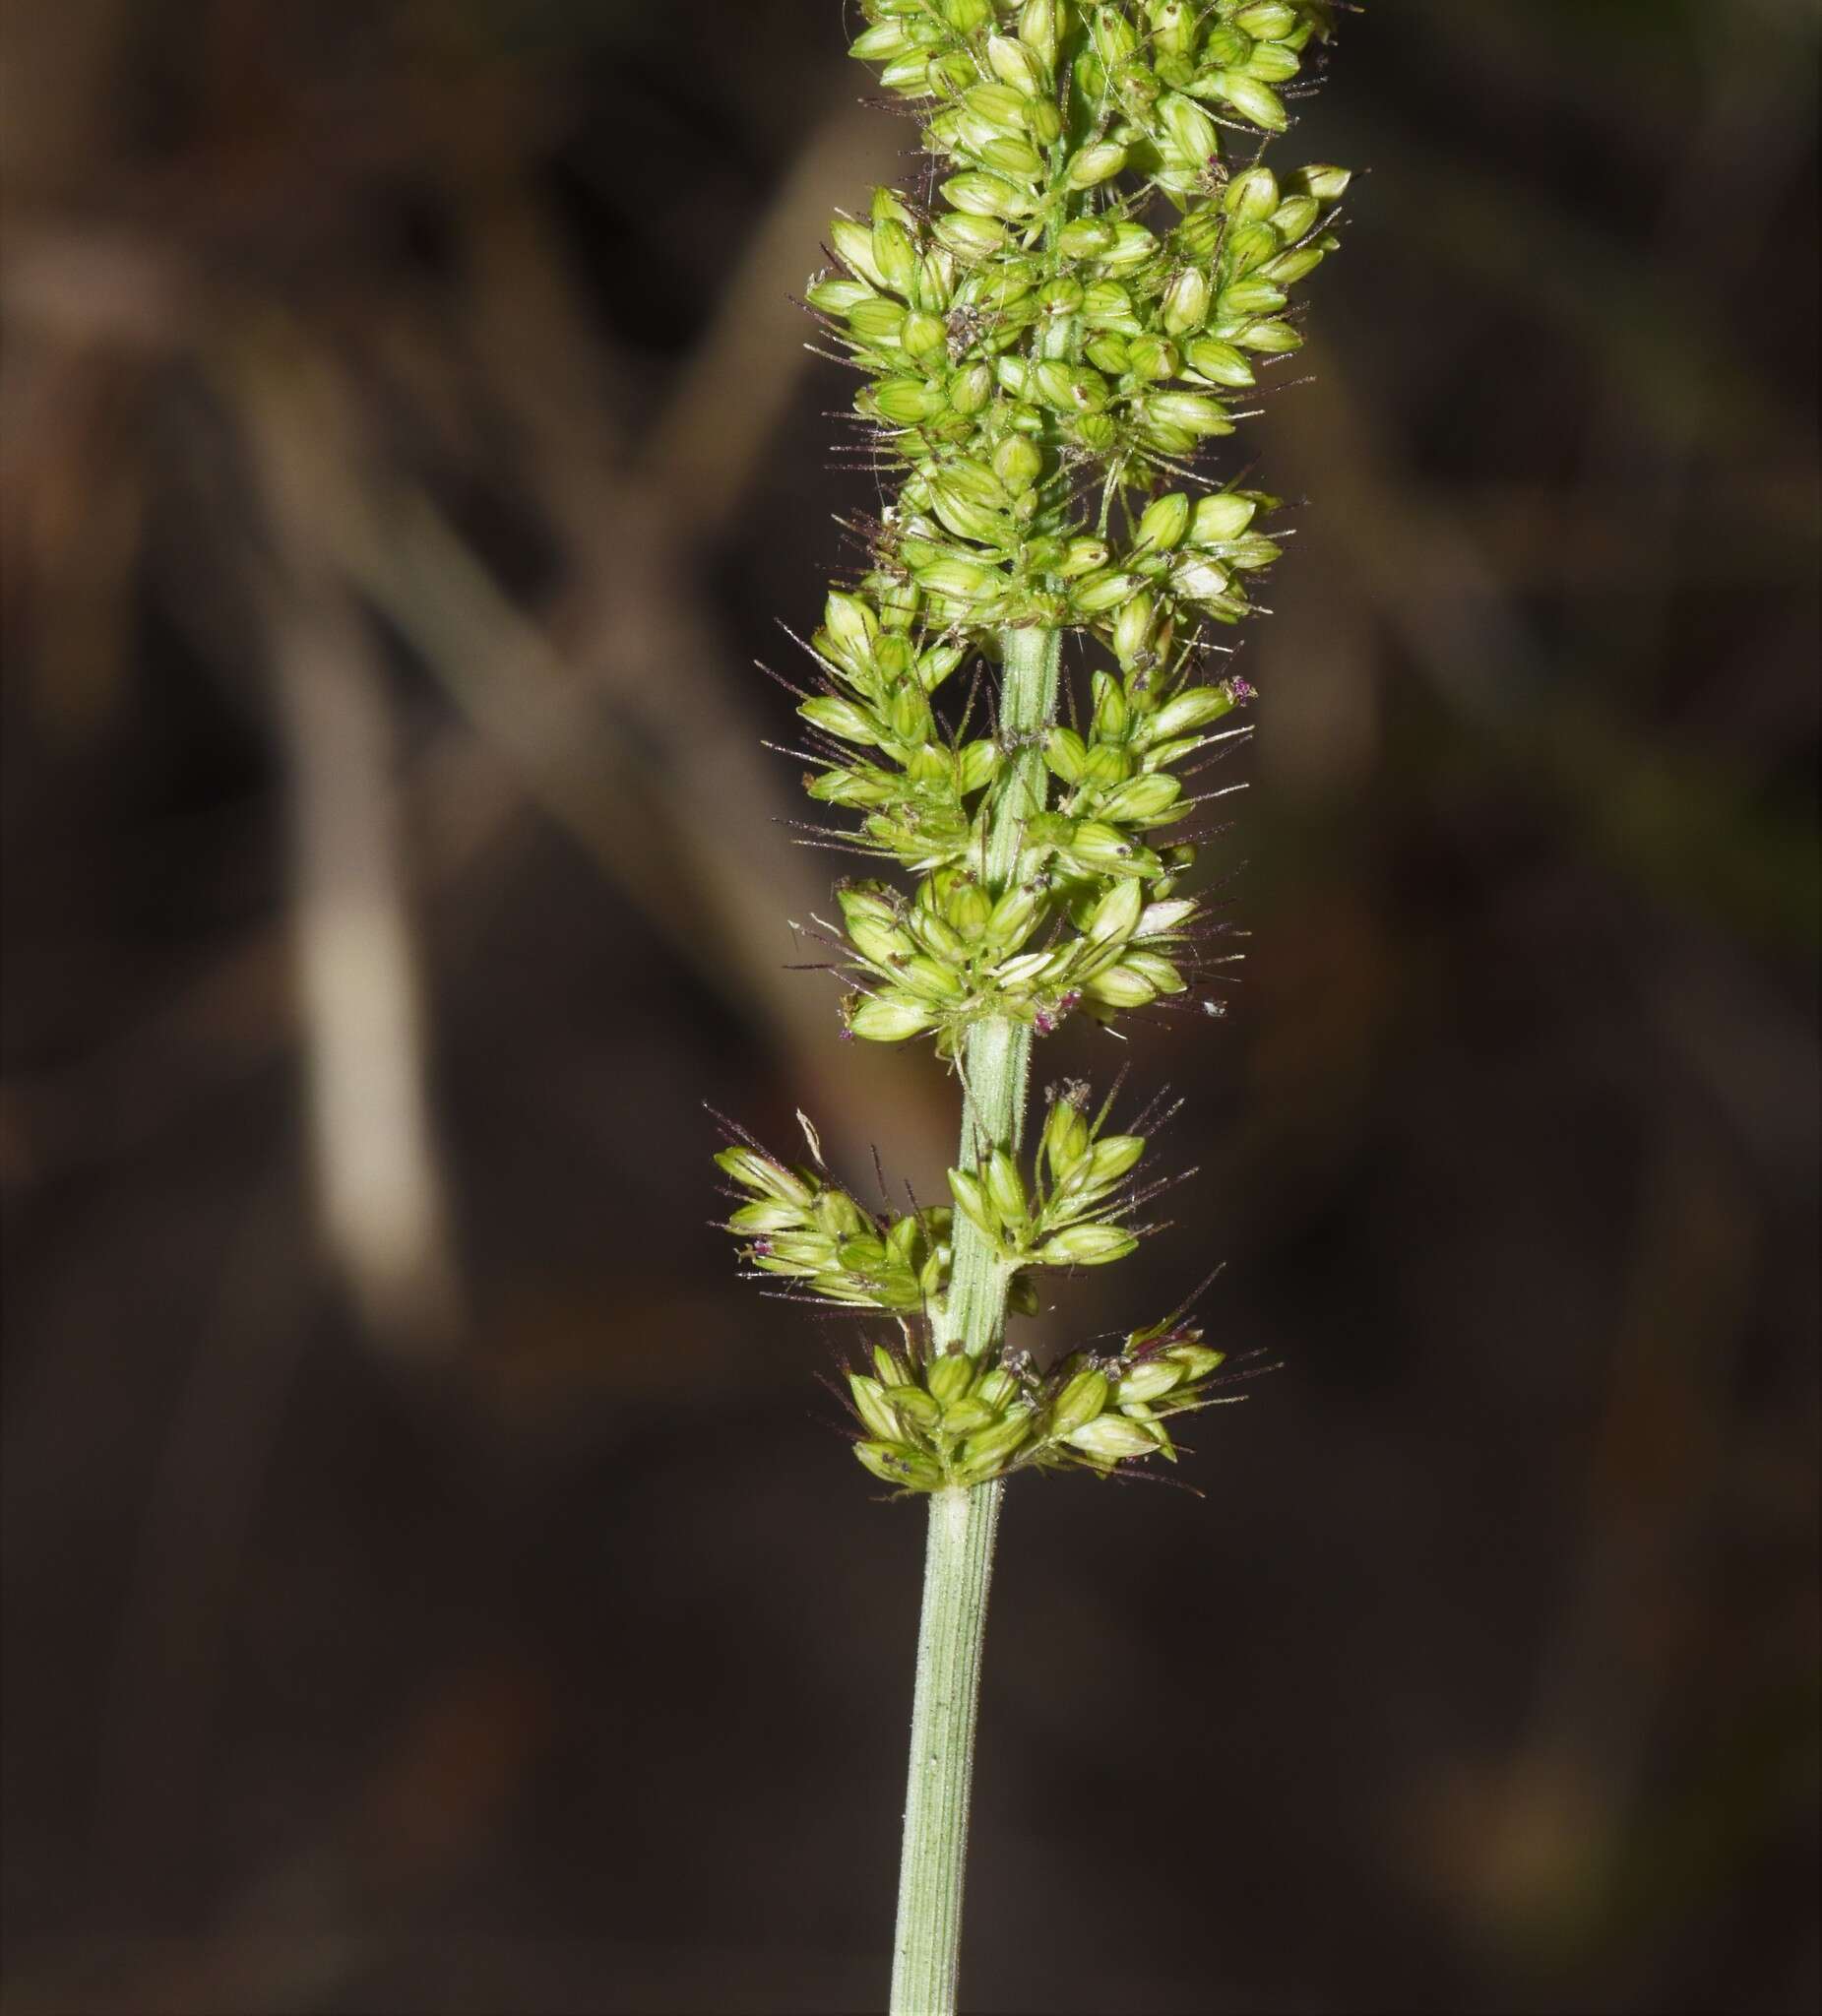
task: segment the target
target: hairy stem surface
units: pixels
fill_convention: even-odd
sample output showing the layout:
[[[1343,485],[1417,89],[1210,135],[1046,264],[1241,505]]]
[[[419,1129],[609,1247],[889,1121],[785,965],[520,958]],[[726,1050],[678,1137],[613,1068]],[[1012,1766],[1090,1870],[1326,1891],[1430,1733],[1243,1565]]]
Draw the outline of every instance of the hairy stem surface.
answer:
[[[956,2004],[969,1814],[982,1643],[1003,1481],[946,1491],[931,1496],[916,1669],[891,2006],[892,2016],[951,2016]],[[1056,706],[1061,632],[1024,629],[1003,632],[1000,734],[1013,752],[989,836],[985,876],[991,895],[1000,895],[1016,869],[1024,824],[1044,805],[1048,782],[1039,745]],[[1032,1039],[1030,1026],[993,1018],[971,1029],[965,1050],[961,1166],[972,1167],[994,1147],[1016,1148],[1022,1133]],[[971,1221],[957,1214],[951,1291],[942,1340],[978,1356],[998,1349],[1004,1335],[1009,1278],[996,1248]]]

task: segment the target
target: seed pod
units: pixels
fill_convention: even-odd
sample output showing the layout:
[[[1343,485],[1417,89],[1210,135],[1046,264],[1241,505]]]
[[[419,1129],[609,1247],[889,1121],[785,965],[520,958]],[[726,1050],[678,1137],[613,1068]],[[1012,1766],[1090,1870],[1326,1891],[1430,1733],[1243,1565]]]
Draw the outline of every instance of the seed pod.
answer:
[[[965,1354],[955,1351],[933,1358],[926,1371],[925,1382],[930,1396],[944,1409],[959,1401],[972,1390],[976,1370],[974,1362]]]
[[[1158,336],[1147,334],[1134,339],[1129,346],[1130,368],[1136,377],[1149,382],[1159,382],[1177,376],[1180,366],[1180,353],[1174,345]]]
[[[1270,222],[1281,242],[1287,245],[1294,245],[1314,226],[1322,207],[1318,198],[1306,191],[1292,190],[1273,213]]]
[[[941,1488],[944,1481],[942,1471],[934,1459],[905,1443],[881,1441],[861,1441],[854,1445],[854,1455],[871,1472],[887,1483],[907,1488],[933,1491]]]
[[[869,914],[848,913],[846,920],[848,937],[861,957],[879,968],[893,967],[911,955],[913,946],[909,934],[896,926],[882,923]]]
[[[933,232],[943,246],[965,265],[973,265],[991,256],[1005,240],[1004,226],[989,217],[967,215],[958,211],[943,214],[932,225]]]
[[[1228,491],[1199,499],[1192,516],[1189,537],[1192,544],[1202,546],[1216,546],[1239,536],[1249,526],[1258,508],[1253,499]]]
[[[852,57],[865,61],[885,63],[905,54],[912,48],[905,23],[897,21],[885,21],[868,28],[850,43],[849,52]]]
[[[1288,122],[1282,99],[1268,85],[1246,71],[1229,69],[1219,72],[1213,82],[1218,93],[1239,115],[1267,132],[1284,131]]]
[[[1157,110],[1162,129],[1161,140],[1166,142],[1180,159],[1199,166],[1217,154],[1219,145],[1217,129],[1208,114],[1190,98],[1172,92],[1160,99]]]
[[[1094,1266],[1111,1263],[1129,1255],[1137,1246],[1137,1239],[1122,1228],[1107,1224],[1087,1224],[1073,1227],[1055,1234],[1038,1247],[1034,1257],[1039,1265],[1062,1267]]]
[[[1002,578],[989,568],[958,560],[937,560],[915,569],[914,573],[919,585],[933,593],[962,602],[981,602],[995,596],[1002,585]]]
[[[1306,277],[1326,256],[1328,248],[1318,240],[1299,249],[1285,253],[1260,269],[1262,275],[1279,287],[1288,289]]]
[[[1163,326],[1172,336],[1181,337],[1199,328],[1207,318],[1211,296],[1207,275],[1197,268],[1186,268],[1176,276],[1166,290],[1162,306]]]
[[[1071,1446],[1099,1462],[1112,1464],[1150,1453],[1158,1446],[1158,1435],[1120,1414],[1103,1414],[1061,1438]]]
[[[1032,379],[1037,394],[1047,404],[1064,410],[1097,410],[1107,403],[1108,387],[1098,372],[1057,359],[1042,359],[1033,368]]]
[[[1261,275],[1231,282],[1222,289],[1220,306],[1224,324],[1235,317],[1261,317],[1275,314],[1286,305],[1287,296],[1269,280]]]
[[[879,632],[878,617],[862,598],[834,590],[825,599],[824,630],[836,646],[846,663],[864,662]]]
[[[949,1187],[958,1207],[970,1221],[996,1241],[998,1236],[998,1226],[979,1178],[968,1171],[952,1168],[946,1173]]]
[[[1301,347],[1303,339],[1294,326],[1282,320],[1263,320],[1249,325],[1232,338],[1237,346],[1268,354],[1288,353]]]
[[[1019,1380],[1003,1365],[996,1365],[984,1373],[976,1390],[979,1398],[996,1412],[1004,1412],[1020,1393]]]
[[[1232,423],[1219,401],[1205,394],[1182,392],[1162,392],[1147,394],[1143,409],[1147,419],[1181,428],[1203,437],[1213,437],[1233,432]]]
[[[885,1390],[877,1379],[850,1372],[848,1381],[855,1411],[871,1435],[883,1442],[897,1442],[904,1436],[904,1424],[885,1397]]]
[[[1180,1366],[1187,1381],[1204,1380],[1225,1361],[1225,1354],[1193,1342],[1185,1342],[1170,1347],[1164,1354]]]
[[[908,355],[920,359],[933,356],[945,349],[947,342],[947,328],[941,317],[921,311],[912,311],[905,316],[898,328],[898,343]]]
[[[1138,33],[1132,22],[1114,7],[1104,6],[1094,10],[1088,24],[1095,52],[1107,71],[1115,72],[1136,54],[1138,47]]]
[[[818,697],[799,705],[798,714],[814,725],[845,740],[865,744],[876,744],[879,739],[878,728],[871,717],[848,700],[831,695]]]
[[[1188,497],[1182,492],[1170,492],[1154,500],[1141,517],[1136,536],[1136,544],[1167,552],[1181,542],[1190,525],[1191,509]]]
[[[988,1159],[984,1170],[984,1187],[994,1213],[1002,1227],[1011,1229],[1021,1227],[1028,1216],[1029,1208],[1022,1179],[1016,1163],[1004,1148],[996,1148]]]
[[[908,97],[922,97],[932,89],[932,62],[927,52],[919,50],[911,52],[888,63],[881,72],[881,82],[888,90]]]
[[[1123,958],[1123,970],[1148,983],[1156,994],[1174,994],[1184,990],[1185,983],[1176,967],[1160,953],[1137,949],[1127,951]]]
[[[987,40],[986,49],[988,63],[1001,84],[1017,93],[1022,99],[1029,100],[1042,96],[1046,89],[1044,72],[1048,59],[1023,35],[1018,39],[996,33]]]
[[[869,284],[862,280],[836,276],[816,279],[806,287],[805,300],[809,307],[847,318],[858,304],[880,298]]]
[[[781,1164],[751,1148],[735,1146],[719,1152],[715,1159],[718,1166],[736,1182],[765,1196],[801,1207],[809,1204],[814,1194],[812,1185]]]
[[[1129,962],[1097,975],[1085,985],[1084,992],[1093,1001],[1108,1008],[1130,1010],[1148,1005],[1156,997],[1157,989]]]
[[[726,1228],[736,1234],[766,1236],[794,1231],[802,1228],[804,1221],[799,1207],[779,1200],[764,1197],[737,1209],[726,1220]]]
[[[1149,724],[1149,737],[1161,743],[1191,733],[1229,713],[1233,703],[1224,686],[1204,686],[1189,689],[1174,696],[1153,717]]]
[[[1104,567],[1109,552],[1104,542],[1097,538],[1080,537],[1070,540],[1053,569],[1067,581],[1078,581]]]
[[[1145,1154],[1146,1142],[1144,1137],[1136,1135],[1101,1136],[1095,1144],[1088,1159],[1088,1182],[1091,1187],[1101,1188],[1114,1184],[1134,1168]]]
[[[1141,850],[1115,827],[1100,822],[1083,821],[1075,829],[1069,842],[1069,851],[1079,863],[1092,872],[1141,872],[1144,866]]]
[[[935,1026],[936,1018],[925,1006],[911,1002],[896,994],[882,994],[871,996],[850,996],[844,1010],[847,1027],[853,1036],[870,1040],[889,1042],[901,1041],[925,1033]]]
[[[1007,220],[1028,216],[1037,205],[1030,190],[1003,176],[979,171],[972,171],[948,179],[942,186],[943,195],[956,211],[977,218]]]
[[[948,402],[957,412],[972,416],[984,409],[992,398],[993,376],[987,363],[978,362],[956,374],[949,383]]]
[[[1111,271],[1120,272],[1134,269],[1153,258],[1158,252],[1158,241],[1144,224],[1128,220],[1114,226],[1113,243],[1101,257],[1101,263]]]
[[[1191,370],[1214,383],[1226,387],[1245,388],[1256,384],[1256,374],[1241,352],[1228,343],[1205,337],[1191,341],[1186,346],[1185,359]]]
[[[1000,765],[1001,752],[996,742],[982,738],[968,744],[959,752],[956,768],[956,788],[959,795],[968,795],[980,789],[992,780]]]
[[[1179,59],[1187,58],[1194,50],[1198,22],[1186,0],[1164,0],[1164,4],[1155,8],[1152,14],[1152,35],[1154,48],[1163,56]]]
[[[1041,1149],[1053,1181],[1061,1184],[1082,1164],[1089,1153],[1091,1139],[1088,1121],[1076,1104],[1066,1097],[1053,1102],[1047,1114]]]
[[[1132,779],[1110,793],[1100,807],[1102,816],[1112,822],[1144,826],[1160,821],[1173,808],[1181,794],[1181,785],[1176,778],[1160,771]]]
[[[945,396],[941,388],[918,379],[890,377],[871,389],[871,402],[879,416],[896,425],[911,426],[932,417],[944,409]]]
[[[1308,194],[1324,205],[1332,205],[1340,200],[1351,180],[1351,170],[1327,164],[1305,164],[1290,176],[1288,186],[1295,191]]]
[[[1275,541],[1255,533],[1251,533],[1229,542],[1225,549],[1225,556],[1230,565],[1243,571],[1255,571],[1272,565],[1283,555],[1283,548]]]
[[[1263,41],[1280,41],[1290,35],[1298,25],[1297,9],[1286,0],[1259,0],[1259,4],[1246,7],[1235,16],[1234,25],[1247,34]]]
[[[1025,436],[1014,434],[999,442],[994,450],[991,467],[994,472],[1013,494],[1029,488],[1042,472],[1042,456],[1040,450]]]
[[[1029,1440],[1032,1430],[1030,1416],[1016,1415],[997,1420],[970,1437],[960,1450],[956,1478],[958,1483],[970,1485],[987,1480],[1003,1472],[1009,1459]]]
[[[846,218],[832,220],[829,229],[831,245],[837,255],[849,270],[879,289],[888,285],[874,258],[872,232],[868,227]]]
[[[1230,180],[1223,200],[1225,209],[1231,218],[1242,223],[1268,219],[1282,201],[1277,178],[1267,166],[1256,165]]]
[[[941,1407],[935,1397],[922,1386],[909,1382],[887,1389],[885,1398],[913,1429],[927,1431],[935,1427],[940,1420]]]
[[[1019,38],[1039,60],[1046,70],[1054,66],[1060,38],[1059,0],[1025,0],[1019,19]],[[989,43],[989,60],[992,61],[992,47]]]
[[[1090,1367],[1079,1372],[1065,1385],[1052,1406],[1047,1425],[1049,1434],[1056,1439],[1067,1439],[1100,1415],[1107,1404],[1109,1390],[1106,1378],[1098,1368]]]
[[[1104,944],[1129,937],[1136,927],[1143,905],[1143,891],[1140,882],[1133,880],[1119,883],[1099,900],[1084,933],[1090,943]]]
[[[1012,521],[1003,513],[965,495],[958,494],[954,486],[939,481],[932,485],[932,507],[944,526],[959,536],[982,544],[999,547],[1011,544],[1016,536]]]
[[[1189,599],[1207,602],[1218,598],[1226,592],[1229,582],[1228,573],[1214,560],[1192,549],[1172,570],[1171,583],[1178,594]]]
[[[1115,1390],[1116,1402],[1122,1406],[1152,1403],[1172,1392],[1184,1382],[1185,1374],[1181,1366],[1162,1356],[1154,1356],[1141,1361],[1121,1378]]]
[[[886,285],[899,294],[907,294],[916,272],[917,255],[909,231],[896,218],[886,217],[875,222],[871,234],[872,265]]]
[[[1112,649],[1122,664],[1129,664],[1146,651],[1152,640],[1156,607],[1152,595],[1140,593],[1121,606],[1116,617],[1111,636]]]
[[[1132,574],[1109,570],[1104,570],[1088,576],[1075,584],[1071,596],[1072,604],[1079,613],[1089,615],[1109,609],[1124,601],[1141,587],[1140,579]]]
[[[1141,916],[1136,935],[1142,941],[1175,934],[1196,913],[1198,906],[1193,899],[1166,899],[1148,904]]]
[[[1086,190],[1108,180],[1125,166],[1128,155],[1127,147],[1113,142],[1100,142],[1084,147],[1071,160],[1065,176],[1067,187],[1078,190]]]

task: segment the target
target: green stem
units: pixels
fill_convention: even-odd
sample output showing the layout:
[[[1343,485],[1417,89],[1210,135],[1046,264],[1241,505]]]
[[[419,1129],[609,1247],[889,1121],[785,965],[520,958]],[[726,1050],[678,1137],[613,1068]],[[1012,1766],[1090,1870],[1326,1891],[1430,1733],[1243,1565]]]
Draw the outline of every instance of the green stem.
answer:
[[[1056,706],[1062,632],[1015,628],[1001,633],[1002,676],[999,734],[1009,753],[988,837],[985,875],[988,894],[998,898],[1014,875],[1027,824],[1046,804],[1047,779],[1041,744]],[[1022,1133],[1032,1039],[1031,1025],[990,1017],[970,1028],[962,1060],[964,1099],[960,1166],[973,1168],[995,1147],[1017,1149]],[[959,1213],[955,1221],[951,1286],[939,1343],[959,1343],[975,1357],[998,1347],[1003,1338],[1007,1281],[997,1248],[974,1224]]]
[[[971,1488],[931,1493],[916,1671],[891,2006],[892,2016],[951,2016],[956,2007],[967,1836],[981,1654],[996,1527],[1005,1484],[999,1480]]]
[[[891,2006],[892,2016],[952,2016],[956,2003],[969,1810],[983,1633],[1003,1482],[932,1494],[916,1668]],[[1047,782],[1040,742],[1056,706],[1061,633],[1011,629],[1001,635],[1003,676],[999,728],[1010,753],[988,837],[986,882],[996,897],[1016,872],[1025,825],[1045,804]],[[1032,1036],[1030,1026],[994,1017],[972,1027],[965,1045],[961,1164],[972,1167],[993,1147],[1017,1148],[1023,1128]],[[996,1247],[960,1213],[955,1224],[952,1282],[938,1346],[959,1345],[974,1357],[997,1351],[1003,1341],[1009,1277]]]

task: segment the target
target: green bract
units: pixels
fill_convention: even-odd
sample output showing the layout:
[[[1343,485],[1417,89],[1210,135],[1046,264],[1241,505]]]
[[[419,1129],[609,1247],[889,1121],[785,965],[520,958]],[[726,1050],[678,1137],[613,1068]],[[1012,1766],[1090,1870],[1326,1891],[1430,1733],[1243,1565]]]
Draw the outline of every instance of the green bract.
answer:
[[[846,1031],[881,1043],[928,1038],[963,1069],[974,1128],[941,1208],[879,1218],[816,1175],[736,1147],[722,1159],[746,1200],[730,1222],[755,1269],[831,1301],[893,1312],[924,1343],[855,1389],[869,1469],[911,1489],[974,1483],[1021,1465],[1068,1460],[1102,1468],[1168,1446],[1156,1416],[1197,1402],[1200,1377],[1178,1379],[1151,1346],[1055,1393],[1007,1372],[995,1321],[1030,1298],[1035,1271],[1103,1264],[1131,1250],[1129,1176],[1145,1144],[1134,1136],[1075,1138],[1074,1096],[1053,1103],[1036,1163],[1016,1156],[1030,1045],[1075,1013],[1101,1021],[1191,993],[1213,926],[1176,885],[1195,857],[1196,772],[1251,687],[1204,675],[1211,633],[1253,615],[1256,577],[1280,558],[1279,498],[1242,482],[1249,454],[1223,446],[1250,418],[1262,376],[1302,343],[1295,290],[1330,251],[1348,171],[1324,164],[1278,173],[1260,158],[1330,36],[1335,8],[1321,0],[867,0],[852,52],[920,117],[928,197],[878,188],[863,217],[837,217],[806,301],[862,378],[852,408],[896,492],[861,532],[867,557],[807,642],[819,682],[799,707],[814,759],[809,795],[855,817],[853,841],[904,879],[851,880],[837,891]],[[1055,639],[1066,632],[1092,659],[1058,704]],[[967,1390],[945,1396],[934,1384],[958,1345],[973,1365]],[[994,1118],[974,1107],[992,1070]]]

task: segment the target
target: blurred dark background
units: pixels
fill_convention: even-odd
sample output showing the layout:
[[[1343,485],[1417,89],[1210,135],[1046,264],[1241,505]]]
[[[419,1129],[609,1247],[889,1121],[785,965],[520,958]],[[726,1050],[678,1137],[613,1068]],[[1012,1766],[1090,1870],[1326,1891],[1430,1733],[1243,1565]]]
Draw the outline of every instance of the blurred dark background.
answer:
[[[922,1518],[873,1495],[815,1378],[856,1335],[740,1289],[715,1212],[706,1101],[784,1143],[801,1102],[846,1169],[940,1182],[956,1096],[926,1054],[840,1044],[829,982],[783,969],[840,861],[792,848],[788,699],[750,668],[815,614],[858,480],[831,469],[829,410],[848,396],[792,308],[830,212],[900,169],[913,130],[864,105],[836,0],[9,0],[4,21],[4,443],[5,1996],[7,2014],[860,2011],[884,1994]],[[1310,502],[1241,663],[1263,695],[1225,851],[1253,940],[1229,1019],[1053,1038],[1038,1067],[1182,1092],[1178,1226],[1044,1321],[1045,1348],[1160,1314],[1217,1261],[1210,1334],[1285,1367],[1193,1431],[1184,1491],[1028,1480],[1011,1492],[990,1641],[966,1979],[978,2012],[1807,2010],[1817,1997],[1816,10],[1804,0],[1378,0],[1280,154],[1361,164],[1347,251],[1316,280],[1310,385],[1273,401],[1253,440],[1267,480]]]

